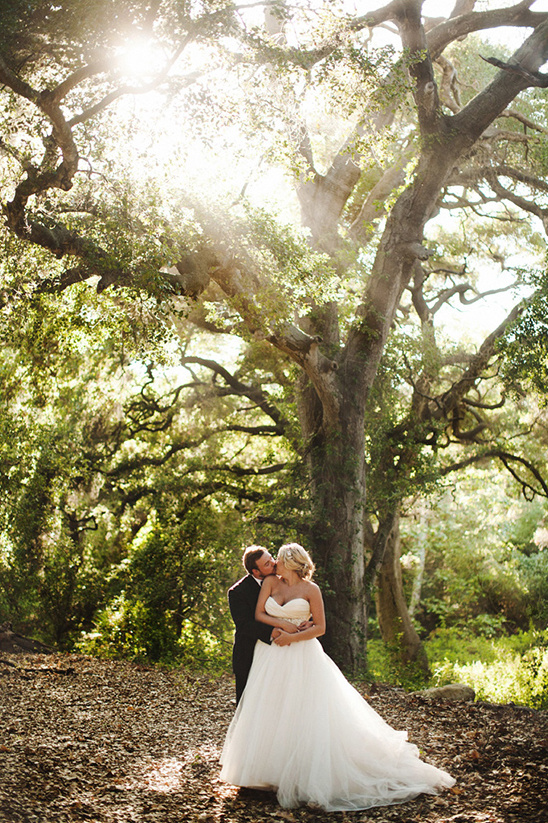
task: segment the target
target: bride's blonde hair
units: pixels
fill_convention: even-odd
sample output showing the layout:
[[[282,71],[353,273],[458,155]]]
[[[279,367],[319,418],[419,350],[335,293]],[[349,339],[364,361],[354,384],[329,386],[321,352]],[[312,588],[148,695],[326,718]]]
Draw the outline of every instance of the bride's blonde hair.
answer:
[[[302,579],[311,579],[315,569],[315,566],[306,550],[299,543],[289,543],[282,546],[279,550],[277,556],[277,560],[281,560],[287,569],[295,571]]]

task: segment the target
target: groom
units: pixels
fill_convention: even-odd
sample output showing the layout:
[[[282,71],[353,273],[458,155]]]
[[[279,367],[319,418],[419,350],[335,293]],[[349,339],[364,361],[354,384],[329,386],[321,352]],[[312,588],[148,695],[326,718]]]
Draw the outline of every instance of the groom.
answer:
[[[255,620],[255,610],[259,595],[262,581],[268,576],[276,573],[276,561],[264,547],[253,545],[244,549],[243,562],[247,574],[229,589],[228,596],[230,610],[236,629],[235,634],[232,660],[236,683],[236,702],[239,702],[247,681],[253,658],[255,644],[258,639],[268,644],[281,632],[268,625]]]

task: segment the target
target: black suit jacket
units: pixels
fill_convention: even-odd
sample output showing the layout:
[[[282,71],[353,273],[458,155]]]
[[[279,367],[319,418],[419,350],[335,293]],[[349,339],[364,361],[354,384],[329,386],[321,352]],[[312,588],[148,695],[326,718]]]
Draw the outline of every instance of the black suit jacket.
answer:
[[[238,702],[245,687],[252,663],[255,644],[258,639],[269,644],[273,627],[255,620],[255,610],[261,587],[252,575],[248,574],[232,586],[229,590],[228,595],[230,611],[235,625],[235,634],[232,659],[233,663],[233,669],[236,679],[236,697]]]

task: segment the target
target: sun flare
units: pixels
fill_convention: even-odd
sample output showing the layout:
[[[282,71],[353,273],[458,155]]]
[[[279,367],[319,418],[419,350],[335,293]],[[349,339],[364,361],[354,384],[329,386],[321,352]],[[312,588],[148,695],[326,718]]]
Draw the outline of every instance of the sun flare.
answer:
[[[153,40],[141,35],[133,35],[116,49],[116,69],[124,79],[131,83],[141,83],[150,81],[164,70],[167,60],[164,50]]]

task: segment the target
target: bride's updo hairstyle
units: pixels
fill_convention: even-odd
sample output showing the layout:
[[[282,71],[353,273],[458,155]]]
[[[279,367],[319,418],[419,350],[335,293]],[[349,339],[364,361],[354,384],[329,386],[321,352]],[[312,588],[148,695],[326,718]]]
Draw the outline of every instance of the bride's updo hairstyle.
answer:
[[[302,579],[311,579],[315,569],[315,566],[306,550],[299,543],[290,543],[282,546],[279,550],[277,556],[277,560],[283,562],[287,569],[295,571]]]

